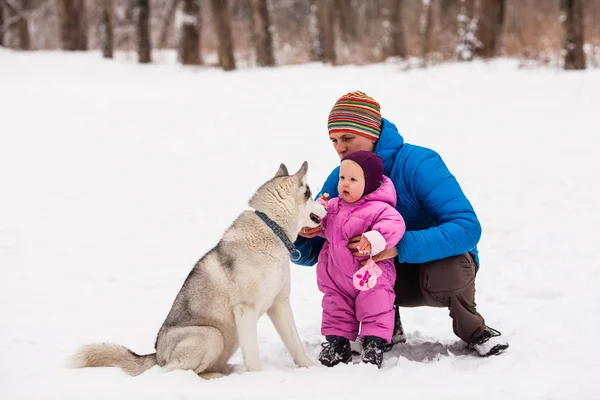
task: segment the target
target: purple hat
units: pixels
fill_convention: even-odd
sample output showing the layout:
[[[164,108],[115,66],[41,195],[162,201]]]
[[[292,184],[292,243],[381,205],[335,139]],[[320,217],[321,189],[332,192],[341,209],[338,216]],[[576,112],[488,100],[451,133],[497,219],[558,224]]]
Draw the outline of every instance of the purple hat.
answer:
[[[351,160],[357,163],[363,171],[365,178],[365,186],[363,196],[367,195],[375,191],[379,186],[383,177],[383,163],[381,157],[374,153],[373,152],[360,150],[349,154],[342,159],[342,161],[347,160]]]

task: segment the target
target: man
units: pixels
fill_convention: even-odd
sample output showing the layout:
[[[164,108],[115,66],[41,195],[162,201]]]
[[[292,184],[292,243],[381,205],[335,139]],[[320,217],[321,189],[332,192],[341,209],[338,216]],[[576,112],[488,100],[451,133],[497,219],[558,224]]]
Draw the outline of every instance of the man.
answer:
[[[394,291],[396,295],[395,305],[403,307],[431,306],[449,308],[454,333],[482,357],[501,353],[509,347],[499,332],[485,325],[484,318],[476,311],[475,294],[475,276],[479,266],[477,244],[481,235],[481,226],[471,205],[456,180],[438,154],[430,149],[405,143],[394,124],[381,117],[380,104],[364,93],[356,90],[343,96],[334,104],[328,119],[329,138],[340,158],[359,150],[371,151],[383,158],[384,172],[393,182],[398,195],[396,208],[405,219],[406,232],[397,247],[372,256],[375,262],[394,257],[397,275]],[[313,228],[303,228],[295,244],[303,256],[295,263],[301,265],[315,265],[324,239],[317,237],[321,227]],[[332,171],[318,194],[327,193],[332,197],[338,197],[337,185],[339,174],[339,166]],[[399,314],[396,307],[396,327],[392,343],[405,341]],[[360,236],[350,239],[348,247],[356,257],[361,255],[356,248]]]

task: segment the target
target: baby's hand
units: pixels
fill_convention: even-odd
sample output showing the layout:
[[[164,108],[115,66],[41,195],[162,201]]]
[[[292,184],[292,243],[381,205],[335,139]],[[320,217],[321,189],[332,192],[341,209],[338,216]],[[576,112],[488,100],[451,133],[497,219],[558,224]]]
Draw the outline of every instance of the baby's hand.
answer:
[[[357,249],[360,254],[369,255],[371,254],[371,244],[367,238],[363,236],[361,236],[361,238],[357,246]]]
[[[329,195],[328,193],[324,193],[315,201],[326,208],[327,208],[329,200]]]

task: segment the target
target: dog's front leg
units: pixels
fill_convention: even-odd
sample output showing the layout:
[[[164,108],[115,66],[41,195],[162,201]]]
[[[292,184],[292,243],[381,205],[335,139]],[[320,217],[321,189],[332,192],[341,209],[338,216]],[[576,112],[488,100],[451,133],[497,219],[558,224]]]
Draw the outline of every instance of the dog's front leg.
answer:
[[[313,361],[308,357],[301,342],[293,316],[291,307],[288,297],[281,299],[277,299],[275,302],[267,312],[268,315],[281,338],[286,348],[287,348],[296,364],[301,367],[307,367],[315,365]]]
[[[234,312],[238,336],[239,341],[242,352],[244,363],[248,371],[258,371],[261,369],[260,365],[258,347],[257,329],[258,313],[256,309],[243,303],[234,307]]]

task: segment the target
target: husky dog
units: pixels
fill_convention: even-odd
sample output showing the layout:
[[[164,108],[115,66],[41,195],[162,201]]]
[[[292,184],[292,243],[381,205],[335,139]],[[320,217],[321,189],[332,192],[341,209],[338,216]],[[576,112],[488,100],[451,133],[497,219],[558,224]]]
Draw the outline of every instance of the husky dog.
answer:
[[[135,376],[158,364],[168,370],[181,369],[192,370],[205,379],[228,375],[232,371],[228,361],[237,348],[241,347],[244,364],[248,371],[257,371],[261,368],[258,351],[257,321],[266,312],[296,364],[302,368],[315,365],[307,355],[300,340],[290,305],[290,278],[289,257],[294,251],[293,242],[303,226],[317,226],[325,213],[325,209],[312,200],[311,192],[306,182],[307,162],[291,176],[283,163],[274,177],[260,187],[249,201],[250,210],[244,211],[226,231],[219,243],[198,261],[188,276],[174,301],[171,309],[158,333],[155,345],[156,353],[139,355],[120,345],[106,344],[90,344],[79,349],[70,359],[70,367],[119,367],[130,375]]]

